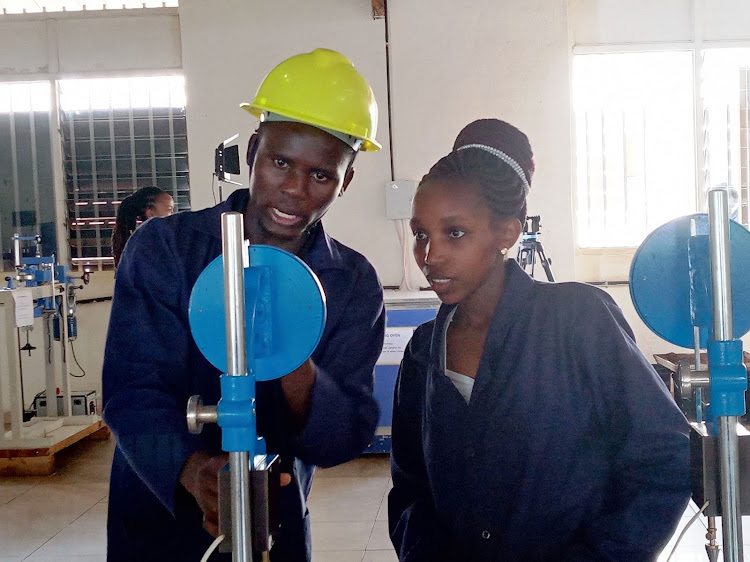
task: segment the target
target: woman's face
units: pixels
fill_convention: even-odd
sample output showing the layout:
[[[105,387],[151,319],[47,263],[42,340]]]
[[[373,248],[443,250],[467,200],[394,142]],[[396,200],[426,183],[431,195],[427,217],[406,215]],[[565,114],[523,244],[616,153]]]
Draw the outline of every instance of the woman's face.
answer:
[[[454,304],[477,292],[484,284],[492,281],[503,262],[502,249],[512,245],[505,238],[502,221],[494,218],[475,184],[459,180],[430,180],[419,188],[413,202],[411,226],[415,238],[414,255],[417,263],[427,278],[431,287],[444,303]]]
[[[146,210],[146,218],[169,216],[174,213],[174,202],[172,197],[167,193],[161,193],[156,199],[154,205]]]

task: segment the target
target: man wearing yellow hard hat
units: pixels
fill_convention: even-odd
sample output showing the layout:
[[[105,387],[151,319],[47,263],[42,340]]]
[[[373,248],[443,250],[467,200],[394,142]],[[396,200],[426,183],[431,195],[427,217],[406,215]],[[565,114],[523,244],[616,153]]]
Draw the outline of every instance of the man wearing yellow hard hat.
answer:
[[[346,57],[334,51],[320,49],[282,61],[263,81],[253,102],[241,106],[262,121],[248,145],[249,189],[238,190],[214,208],[148,221],[129,239],[118,269],[103,370],[104,418],[117,438],[110,488],[108,524],[108,561],[198,561],[218,533],[216,506],[217,471],[225,462],[217,426],[206,426],[199,437],[187,432],[184,407],[189,396],[200,393],[208,404],[219,401],[219,372],[205,360],[189,333],[187,305],[191,289],[205,266],[221,253],[220,214],[230,211],[244,212],[245,232],[251,243],[274,245],[296,254],[318,275],[327,297],[327,320],[322,340],[310,359],[287,377],[257,384],[257,431],[266,438],[268,449],[286,459],[280,498],[281,527],[270,556],[274,562],[311,560],[309,516],[306,505],[315,466],[332,466],[356,457],[371,440],[379,413],[373,397],[373,368],[381,350],[385,318],[381,286],[371,264],[360,254],[329,237],[320,220],[333,202],[345,192],[354,174],[353,162],[359,151],[376,151],[377,106],[371,88]],[[226,555],[214,554],[209,560],[230,560]]]

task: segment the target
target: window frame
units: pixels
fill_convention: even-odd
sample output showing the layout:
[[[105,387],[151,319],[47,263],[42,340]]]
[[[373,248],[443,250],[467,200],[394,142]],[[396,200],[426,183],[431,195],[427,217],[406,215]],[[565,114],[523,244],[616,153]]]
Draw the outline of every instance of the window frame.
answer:
[[[691,41],[634,43],[590,45],[573,45],[571,55],[612,54],[686,51],[692,53],[693,123],[696,213],[708,212],[703,194],[707,176],[702,172],[706,167],[705,130],[706,126],[705,101],[701,93],[701,82],[703,74],[703,55],[705,50],[750,48],[750,40],[732,41],[705,41],[697,38]],[[576,127],[573,115],[574,109],[571,103],[571,162],[572,174],[571,193],[572,197],[576,279],[587,282],[627,282],[632,259],[638,247],[580,247],[578,241],[578,195],[577,191],[578,179],[577,160],[578,156]]]

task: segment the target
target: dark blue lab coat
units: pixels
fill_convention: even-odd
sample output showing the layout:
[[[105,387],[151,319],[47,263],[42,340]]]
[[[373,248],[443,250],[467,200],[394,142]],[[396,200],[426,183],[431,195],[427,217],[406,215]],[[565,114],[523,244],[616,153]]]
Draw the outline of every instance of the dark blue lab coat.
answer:
[[[507,285],[492,319],[469,405],[444,374],[440,356],[448,306],[442,306],[436,319],[417,328],[403,359],[395,392],[392,463],[393,488],[389,497],[389,523],[391,536],[401,562],[481,561],[573,561],[598,560],[633,562],[653,560],[672,535],[690,497],[688,424],[652,367],[636,347],[632,332],[614,301],[603,290],[577,283],[548,284],[532,279],[513,260],[506,265]]]
[[[221,253],[220,213],[245,209],[249,191],[240,189],[214,208],[146,221],[127,243],[117,274],[103,369],[104,419],[118,440],[112,468],[108,521],[108,561],[198,561],[213,539],[202,528],[202,513],[191,495],[179,483],[179,473],[188,456],[199,449],[220,452],[220,430],[209,424],[198,437],[187,432],[186,405],[189,395],[200,394],[206,404],[216,404],[220,396],[219,373],[202,355],[192,339],[188,322],[188,302],[192,287],[204,267]],[[258,432],[266,438],[268,450],[294,460],[293,482],[282,490],[282,531],[272,554],[275,561],[305,561],[310,559],[309,519],[306,504],[315,465],[332,466],[356,457],[371,440],[379,413],[373,397],[373,368],[381,350],[385,321],[382,289],[372,266],[364,257],[327,236],[321,224],[315,226],[300,256],[318,276],[327,296],[327,321],[322,339],[312,356],[317,370],[308,422],[301,434],[295,435],[279,380],[257,383]],[[215,555],[210,560],[229,559]]]

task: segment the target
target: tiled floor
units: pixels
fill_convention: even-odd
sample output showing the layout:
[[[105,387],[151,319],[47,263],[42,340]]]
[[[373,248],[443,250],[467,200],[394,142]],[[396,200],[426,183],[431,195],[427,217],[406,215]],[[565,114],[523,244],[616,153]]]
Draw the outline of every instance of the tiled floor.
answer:
[[[17,478],[0,478],[0,562],[105,562],[106,536],[105,532],[109,475],[114,439],[103,442],[80,442],[59,455],[57,473],[49,477]],[[318,469],[309,504],[312,520],[314,562],[393,562],[397,560],[387,533],[385,498],[390,484],[388,458],[369,457],[331,469]]]
[[[105,531],[109,468],[114,442],[110,440],[103,442],[82,442],[70,448],[60,455],[58,472],[53,476],[42,478],[0,478],[0,562],[104,562],[106,550]],[[312,519],[314,562],[396,562],[396,557],[387,533],[386,498],[390,484],[388,459],[384,457],[367,457],[332,469],[318,470],[309,503]],[[687,532],[671,562],[703,562],[707,560],[704,548],[706,518],[699,518]],[[750,517],[744,517],[743,524],[745,541],[750,542]],[[678,532],[697,510],[692,503],[682,521]],[[659,558],[659,562],[666,562],[675,540],[676,535]],[[745,548],[745,560],[750,561],[750,543]]]

